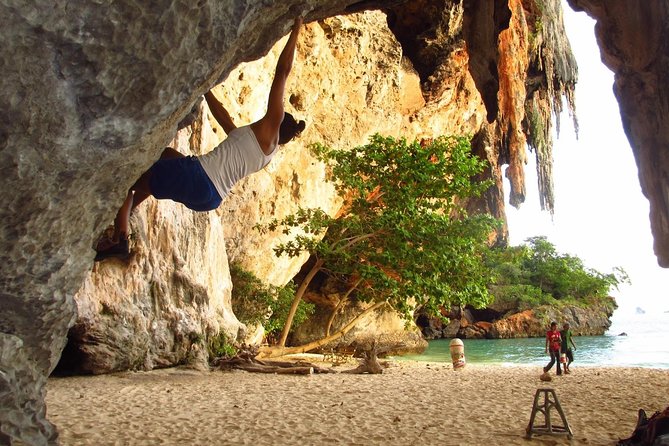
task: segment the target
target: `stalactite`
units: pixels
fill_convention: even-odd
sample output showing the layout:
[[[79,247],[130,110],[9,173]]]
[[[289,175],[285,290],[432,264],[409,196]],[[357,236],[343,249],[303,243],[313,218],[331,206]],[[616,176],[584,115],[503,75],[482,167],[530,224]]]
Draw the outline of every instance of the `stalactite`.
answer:
[[[560,118],[563,111],[563,97],[566,102],[567,109],[573,119],[574,127],[578,133],[578,125],[575,107],[574,90],[577,79],[577,66],[564,28],[562,7],[559,0],[524,1],[527,10],[528,26],[532,31],[530,36],[527,98],[525,105],[525,113],[524,130],[530,150],[534,152],[536,159],[539,194],[541,209],[554,213],[553,160],[553,117],[558,135],[560,130]]]

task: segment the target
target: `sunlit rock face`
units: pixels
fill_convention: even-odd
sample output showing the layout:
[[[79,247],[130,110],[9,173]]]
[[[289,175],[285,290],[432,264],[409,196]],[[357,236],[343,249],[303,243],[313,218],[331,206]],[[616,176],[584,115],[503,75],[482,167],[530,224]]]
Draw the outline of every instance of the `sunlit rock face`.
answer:
[[[615,73],[614,93],[619,103],[623,127],[632,147],[638,168],[642,191],[650,202],[650,220],[654,241],[654,249],[660,265],[669,268],[669,189],[666,182],[669,177],[669,94],[667,88],[669,84],[669,40],[667,36],[667,24],[669,20],[669,5],[662,1],[645,2],[618,0],[567,0],[576,11],[585,11],[597,21],[595,31],[603,62]]]

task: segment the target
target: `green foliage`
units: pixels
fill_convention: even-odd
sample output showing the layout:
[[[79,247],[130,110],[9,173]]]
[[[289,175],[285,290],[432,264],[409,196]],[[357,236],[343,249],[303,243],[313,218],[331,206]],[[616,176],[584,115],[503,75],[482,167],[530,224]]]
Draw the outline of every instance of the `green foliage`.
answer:
[[[248,325],[261,324],[265,327],[266,336],[271,337],[284,326],[289,309],[295,294],[295,290],[292,284],[281,287],[265,284],[252,273],[235,264],[231,264],[230,271],[233,285],[232,296],[232,309],[238,319],[243,323]],[[314,312],[315,305],[300,301],[295,318],[296,327]]]
[[[338,150],[319,144],[311,145],[312,154],[329,166],[331,180],[345,203],[343,212],[335,218],[318,209],[301,209],[295,214],[259,228],[264,231],[280,230],[286,234],[293,234],[293,239],[274,248],[276,255],[296,256],[306,251],[323,263],[322,270],[343,284],[343,289],[358,282],[353,298],[367,302],[387,301],[396,311],[408,316],[417,304],[434,313],[442,306],[470,304],[477,307],[484,307],[490,299],[487,287],[490,275],[483,262],[488,236],[498,222],[488,215],[469,216],[460,203],[467,198],[478,196],[491,186],[491,182],[473,182],[472,178],[484,169],[485,162],[471,155],[469,139],[457,137],[440,137],[423,146],[417,140],[410,144],[405,140],[377,135],[371,136],[369,144],[349,150]]]
[[[225,332],[221,331],[218,335],[210,337],[207,342],[207,346],[210,358],[218,358],[222,357],[227,358],[234,357],[237,353],[237,349],[234,344],[230,342]]]
[[[490,285],[490,292],[494,297],[494,301],[498,303],[505,302],[509,302],[513,303],[513,307],[522,311],[536,307],[540,305],[555,305],[556,301],[549,295],[544,294],[540,289],[532,285],[520,284],[512,284],[508,285]]]
[[[528,20],[529,30],[530,28],[529,38],[530,48],[536,48],[538,44],[543,33],[544,27],[544,23],[543,19],[547,13],[546,8],[544,1],[536,0],[534,3],[534,19],[532,22],[532,14]]]
[[[617,288],[620,284],[629,282],[627,274],[620,268],[615,268],[611,274],[605,274],[586,267],[579,257],[558,253],[553,245],[544,237],[533,237],[526,240],[526,245],[504,248],[491,249],[485,262],[494,273],[496,282],[490,287],[496,301],[516,300],[521,308],[531,308],[544,304],[556,305],[565,303],[586,305],[593,302],[602,302],[608,295],[612,288]]]
[[[295,292],[294,288],[291,284],[281,289],[276,299],[271,306],[272,314],[265,325],[266,337],[271,338],[276,337],[278,333],[282,330],[285,325],[291,304],[294,298]],[[313,314],[315,310],[315,305],[304,301],[300,301],[297,308],[293,321],[293,326],[297,327],[302,323],[307,320],[309,316]],[[285,293],[287,287],[289,287],[290,293]]]

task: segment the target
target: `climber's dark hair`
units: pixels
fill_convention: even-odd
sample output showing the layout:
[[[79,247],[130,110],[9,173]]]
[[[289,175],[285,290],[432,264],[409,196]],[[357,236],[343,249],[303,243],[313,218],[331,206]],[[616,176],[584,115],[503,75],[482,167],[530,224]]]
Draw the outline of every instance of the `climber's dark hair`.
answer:
[[[290,113],[286,112],[284,114],[284,118],[281,124],[279,132],[279,144],[282,145],[287,143],[293,139],[299,136],[302,131],[304,130],[306,125],[304,121],[297,121]]]

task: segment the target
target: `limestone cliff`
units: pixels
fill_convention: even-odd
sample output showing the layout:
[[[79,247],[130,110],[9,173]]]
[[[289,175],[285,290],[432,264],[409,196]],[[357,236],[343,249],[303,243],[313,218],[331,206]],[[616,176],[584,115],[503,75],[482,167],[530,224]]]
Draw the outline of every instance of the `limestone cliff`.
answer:
[[[558,0],[460,0],[425,2],[380,1],[310,0],[274,2],[209,1],[189,2],[81,2],[76,0],[45,5],[28,1],[2,2],[2,88],[0,92],[0,179],[6,197],[0,211],[1,254],[0,307],[0,445],[17,438],[28,444],[55,444],[58,431],[45,419],[44,385],[70,335],[89,369],[150,368],[202,356],[196,341],[201,335],[222,330],[235,335],[243,331],[229,307],[228,257],[242,262],[271,283],[283,284],[299,270],[299,260],[290,262],[269,256],[273,239],[259,236],[249,229],[266,215],[279,215],[300,204],[336,209],[337,203],[322,180],[323,170],[304,153],[304,144],[317,140],[332,144],[360,144],[372,132],[421,136],[448,133],[471,133],[479,154],[491,162],[490,174],[499,186],[473,208],[504,216],[500,177],[505,163],[513,185],[511,204],[524,201],[523,167],[526,141],[541,154],[546,208],[550,208],[549,141],[540,139],[561,94],[568,95],[575,74],[561,33]],[[310,25],[302,40],[287,99],[298,116],[310,122],[302,141],[286,147],[268,168],[242,183],[217,212],[196,216],[170,204],[147,202],[133,220],[136,254],[128,265],[106,264],[92,267],[92,242],[110,222],[128,187],[175,136],[175,127],[205,91],[224,80],[218,93],[242,123],[255,119],[263,108],[276,51],[259,61],[288,30],[295,15],[304,13]],[[645,192],[652,198],[658,255],[661,261],[669,255],[664,243],[665,192],[666,100],[665,83],[667,9],[663,2],[573,1],[610,26],[598,28],[608,62],[617,61],[619,96],[628,134],[636,148]],[[174,145],[186,153],[208,150],[224,135],[207,133],[208,118],[178,134]],[[391,18],[389,28],[380,14],[323,19],[382,6]],[[630,52],[644,42],[643,52]]]

